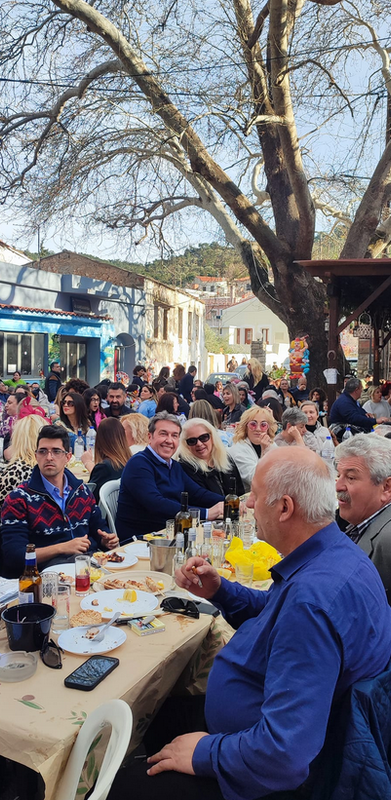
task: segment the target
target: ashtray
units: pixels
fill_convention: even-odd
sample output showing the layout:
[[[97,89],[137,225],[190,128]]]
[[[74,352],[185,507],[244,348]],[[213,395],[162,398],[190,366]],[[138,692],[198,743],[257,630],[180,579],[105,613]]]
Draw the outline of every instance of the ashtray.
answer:
[[[10,653],[0,654],[0,682],[18,682],[29,678],[35,673],[37,666],[37,658],[34,653],[22,651],[14,651]]]

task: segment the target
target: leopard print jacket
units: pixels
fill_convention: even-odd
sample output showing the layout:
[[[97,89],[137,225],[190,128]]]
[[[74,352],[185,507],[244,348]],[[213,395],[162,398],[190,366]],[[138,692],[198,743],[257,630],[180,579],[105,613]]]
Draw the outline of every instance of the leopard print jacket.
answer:
[[[2,470],[0,472],[0,509],[6,496],[13,490],[19,486],[24,481],[29,480],[33,469],[25,462],[21,458],[13,463],[7,466]]]

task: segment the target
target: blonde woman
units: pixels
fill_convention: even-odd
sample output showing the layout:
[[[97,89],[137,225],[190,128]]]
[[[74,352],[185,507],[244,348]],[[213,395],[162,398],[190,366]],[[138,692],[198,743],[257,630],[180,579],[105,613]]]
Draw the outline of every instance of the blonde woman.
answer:
[[[6,496],[21,483],[29,479],[33,469],[36,465],[35,453],[37,444],[38,433],[43,426],[47,424],[47,419],[34,414],[31,414],[17,421],[14,426],[11,439],[11,447],[12,455],[8,465],[0,472],[0,506],[2,505]]]
[[[237,467],[228,454],[215,427],[203,418],[192,418],[185,422],[182,429],[179,446],[176,456],[186,474],[201,487],[210,491],[224,496],[229,493],[229,486],[230,478],[235,477],[236,481],[236,492],[239,496],[244,493],[243,485]]]
[[[228,383],[224,386],[223,393],[223,399],[224,407],[222,413],[222,422],[228,425],[237,423],[245,410],[245,406],[240,403],[240,398],[239,391],[236,385],[232,383]]]
[[[253,476],[260,457],[266,453],[271,447],[275,448],[274,439],[277,428],[277,424],[270,409],[256,406],[244,412],[236,429],[232,445],[229,452],[235,462],[245,488],[245,492],[250,491]]]
[[[148,426],[149,422],[147,417],[139,413],[126,414],[119,419],[124,428],[128,445],[132,456],[138,452],[143,451],[148,444]]]
[[[250,358],[248,362],[248,372],[244,374],[244,379],[249,385],[250,390],[255,394],[255,401],[261,398],[262,394],[269,382],[267,376],[263,371],[262,366],[258,359],[254,358]]]

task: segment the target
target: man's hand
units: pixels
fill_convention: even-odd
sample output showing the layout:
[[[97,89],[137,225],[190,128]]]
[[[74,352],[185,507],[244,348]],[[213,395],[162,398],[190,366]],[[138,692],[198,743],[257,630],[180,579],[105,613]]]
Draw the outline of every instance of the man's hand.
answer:
[[[212,598],[219,588],[221,584],[221,579],[215,568],[210,565],[203,559],[199,557],[191,557],[180,569],[176,570],[175,577],[176,582],[179,587],[190,591],[199,597],[207,599]],[[198,578],[201,578],[202,586],[201,588],[198,583]],[[192,570],[194,567],[196,571],[194,575]]]
[[[81,537],[77,537],[69,541],[59,545],[59,552],[69,555],[74,554],[78,554],[87,552],[91,548],[91,543],[87,535]]]
[[[148,764],[154,765],[148,769],[147,774],[152,776],[164,771],[175,771],[191,775],[195,775],[192,765],[192,761],[194,750],[200,739],[208,735],[206,732],[195,732],[176,737],[172,742],[164,746],[162,750],[147,759]]]
[[[224,502],[220,502],[212,506],[208,511],[208,521],[211,521],[223,516],[224,512]]]
[[[119,545],[119,539],[116,533],[108,533],[98,528],[98,533],[100,537],[101,541],[101,545],[106,547],[108,550],[113,549]]]
[[[390,418],[386,417],[381,417],[375,420],[377,424],[388,423],[390,422]]]

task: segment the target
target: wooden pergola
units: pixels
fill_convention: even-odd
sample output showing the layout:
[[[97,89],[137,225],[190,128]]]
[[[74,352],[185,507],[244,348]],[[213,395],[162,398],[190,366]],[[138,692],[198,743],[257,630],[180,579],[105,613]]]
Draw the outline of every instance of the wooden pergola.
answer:
[[[312,276],[319,278],[327,285],[327,292],[329,299],[329,322],[327,364],[328,368],[336,368],[340,333],[378,300],[384,292],[391,287],[391,259],[339,259],[335,260],[307,260],[295,262],[309,271]],[[339,325],[339,319],[341,315],[340,302],[340,289],[341,279],[349,279],[353,281],[358,278],[368,278],[378,280],[376,288],[368,287],[368,294],[363,292],[362,302]],[[380,352],[391,338],[391,331],[387,334],[381,346],[379,340],[379,328],[374,325],[374,381],[375,385],[379,383]],[[328,384],[328,399],[330,407],[336,396],[336,385]]]

